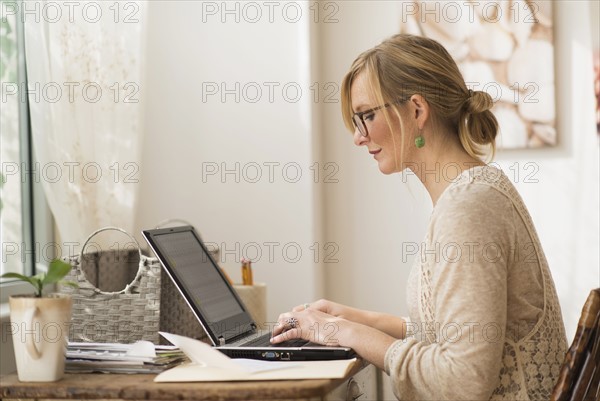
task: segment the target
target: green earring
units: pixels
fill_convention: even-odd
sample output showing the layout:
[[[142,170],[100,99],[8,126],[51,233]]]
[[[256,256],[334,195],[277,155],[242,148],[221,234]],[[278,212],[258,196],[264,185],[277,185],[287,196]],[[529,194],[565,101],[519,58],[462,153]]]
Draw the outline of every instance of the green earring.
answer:
[[[415,145],[417,148],[421,148],[425,146],[425,140],[421,133],[420,135],[419,134],[415,139]]]

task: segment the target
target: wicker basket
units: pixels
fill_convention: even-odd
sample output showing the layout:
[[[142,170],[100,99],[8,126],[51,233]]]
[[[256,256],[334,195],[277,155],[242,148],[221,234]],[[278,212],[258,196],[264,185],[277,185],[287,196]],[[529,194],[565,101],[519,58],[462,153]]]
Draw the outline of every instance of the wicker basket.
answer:
[[[156,343],[168,343],[158,335],[158,330],[208,341],[201,326],[168,276],[162,271],[159,261],[155,258],[143,255],[136,240],[124,230],[114,227],[106,227],[92,233],[85,242],[79,255],[72,256],[63,259],[72,265],[72,269],[65,279],[76,282],[80,288],[61,286],[60,292],[73,296],[72,324],[69,337],[70,341],[131,343],[140,340],[147,340]],[[117,230],[128,236],[136,246],[136,249],[107,250],[83,253],[92,237],[99,233],[108,230]]]
[[[79,255],[71,256],[63,259],[72,265],[72,269],[65,279],[76,282],[80,288],[62,286],[60,292],[72,295],[73,300],[72,321],[69,338],[72,341],[130,343],[139,340],[147,340],[157,343],[159,338],[158,334],[160,313],[160,266],[157,260],[143,256],[136,240],[124,230],[114,227],[106,227],[96,231],[89,236],[83,246]],[[138,248],[133,250],[100,251],[84,254],[85,249],[92,237],[99,233],[108,230],[117,230],[127,235]],[[137,264],[137,271],[131,268]],[[138,254],[137,262],[134,254]],[[94,282],[90,282],[88,275]],[[97,288],[104,287],[104,291]]]

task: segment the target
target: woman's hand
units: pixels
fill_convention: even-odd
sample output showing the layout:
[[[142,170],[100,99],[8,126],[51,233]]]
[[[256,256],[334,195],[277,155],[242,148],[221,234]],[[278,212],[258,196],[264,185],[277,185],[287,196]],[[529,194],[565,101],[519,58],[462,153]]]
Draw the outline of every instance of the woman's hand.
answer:
[[[336,313],[336,304],[318,301],[307,308],[303,305],[296,308],[292,311],[281,314],[278,319],[278,324],[274,329],[272,334],[271,343],[275,344],[292,339],[299,338],[323,345],[349,347],[362,357],[379,368],[384,369],[384,358],[387,350],[393,342],[397,339],[375,328],[351,321],[319,309],[324,309]]]
[[[308,341],[320,344],[332,346],[348,346],[347,338],[352,335],[350,333],[353,324],[345,319],[333,315],[316,308],[312,308],[312,303],[309,308],[297,307],[292,311],[281,314],[278,319],[278,324],[273,331],[271,341],[274,344],[297,338],[301,338]]]
[[[393,337],[401,339],[406,337],[406,322],[403,318],[384,313],[370,311],[354,308],[324,299],[313,302],[297,306],[292,309],[292,312],[301,312],[307,310],[314,310],[355,323],[375,328]]]
[[[347,320],[361,322],[362,319],[359,319],[359,315],[366,312],[324,299],[319,300],[314,302],[296,306],[292,310],[292,312],[300,312],[309,309],[320,311],[333,316],[342,318]]]

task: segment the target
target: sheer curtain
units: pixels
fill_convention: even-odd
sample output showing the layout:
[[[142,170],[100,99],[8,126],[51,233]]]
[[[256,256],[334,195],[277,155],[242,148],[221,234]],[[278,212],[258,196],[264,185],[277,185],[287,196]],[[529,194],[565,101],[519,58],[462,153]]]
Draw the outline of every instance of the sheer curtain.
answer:
[[[103,226],[114,225],[131,232],[140,176],[141,118],[141,71],[143,59],[143,40],[145,9],[145,2],[67,2],[25,1],[24,8],[39,11],[39,18],[25,18],[25,34],[29,97],[34,151],[39,162],[34,173],[42,183],[62,241],[80,243],[93,231]]]

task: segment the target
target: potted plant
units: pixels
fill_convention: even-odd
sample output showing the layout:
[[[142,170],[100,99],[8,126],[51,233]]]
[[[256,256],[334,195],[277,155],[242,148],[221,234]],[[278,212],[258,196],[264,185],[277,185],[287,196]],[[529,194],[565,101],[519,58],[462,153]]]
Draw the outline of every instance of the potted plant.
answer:
[[[62,280],[71,269],[71,265],[60,260],[53,260],[50,264],[47,272],[37,274],[33,276],[27,276],[16,273],[5,273],[0,277],[17,279],[31,284],[35,289],[35,293],[18,295],[9,297],[11,327],[18,377],[20,381],[36,381],[43,382],[56,381],[62,378],[64,374],[65,354],[68,337],[68,330],[71,318],[72,301],[70,296],[52,293],[44,295],[44,290],[46,286],[57,283]],[[64,285],[77,286],[74,282],[62,281]]]

